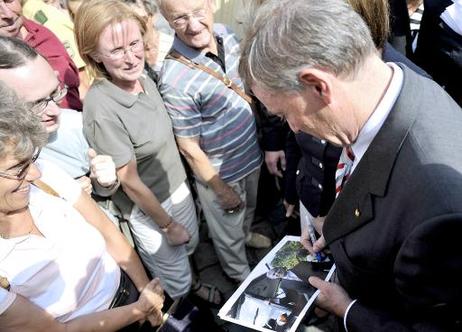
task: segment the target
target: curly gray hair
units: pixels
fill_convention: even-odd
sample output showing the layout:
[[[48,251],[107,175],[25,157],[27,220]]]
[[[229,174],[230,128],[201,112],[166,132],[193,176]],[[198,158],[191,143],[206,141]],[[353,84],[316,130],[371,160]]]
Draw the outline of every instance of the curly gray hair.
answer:
[[[25,159],[31,156],[34,150],[42,147],[46,144],[48,136],[44,127],[40,122],[40,118],[31,111],[28,105],[20,100],[15,93],[0,80],[0,158],[4,158],[9,155],[14,157],[19,160]]]

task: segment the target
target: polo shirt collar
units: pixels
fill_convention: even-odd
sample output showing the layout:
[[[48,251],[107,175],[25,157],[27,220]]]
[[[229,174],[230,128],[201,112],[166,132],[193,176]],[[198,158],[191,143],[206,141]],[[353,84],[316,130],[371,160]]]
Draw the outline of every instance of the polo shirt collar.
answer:
[[[110,81],[105,78],[98,82],[99,88],[106,94],[110,96],[118,103],[124,107],[131,108],[138,100],[139,94],[136,95],[128,92],[120,88]],[[140,82],[144,89],[146,94],[146,89],[145,85],[146,81],[146,77],[144,73],[140,76]]]

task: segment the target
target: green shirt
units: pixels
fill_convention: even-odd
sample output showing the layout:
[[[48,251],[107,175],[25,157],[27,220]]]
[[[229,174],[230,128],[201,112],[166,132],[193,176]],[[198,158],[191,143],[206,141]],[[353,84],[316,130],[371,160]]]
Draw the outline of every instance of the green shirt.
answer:
[[[155,195],[160,202],[165,201],[185,181],[186,176],[174,138],[171,122],[155,85],[152,80],[143,76],[140,81],[145,91],[137,95],[124,91],[106,79],[97,81],[92,85],[85,98],[83,115],[84,127],[84,133],[89,143],[98,153],[112,156],[117,168],[124,166],[132,159],[136,159],[138,173],[142,181]],[[126,217],[130,214],[133,203],[120,187],[113,197],[114,202]]]

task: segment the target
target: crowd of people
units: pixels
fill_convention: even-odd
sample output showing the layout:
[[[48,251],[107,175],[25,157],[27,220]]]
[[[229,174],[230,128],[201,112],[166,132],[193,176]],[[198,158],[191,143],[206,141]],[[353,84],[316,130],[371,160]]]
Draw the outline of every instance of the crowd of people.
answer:
[[[203,219],[225,277],[236,286],[251,273],[246,248],[271,248],[272,239],[252,230],[257,204],[266,198],[259,190],[261,169],[281,180],[281,198],[287,217],[299,213],[302,245],[312,254],[329,251],[338,269],[332,282],[306,276],[293,282],[289,293],[297,294],[313,286],[320,290],[316,305],[339,319],[337,328],[349,331],[454,331],[462,329],[462,254],[454,247],[462,231],[462,157],[457,133],[462,124],[462,22],[462,0],[328,0],[254,0],[245,3],[244,35],[238,37],[227,25],[214,23],[214,0],[0,0],[0,331],[133,331],[162,323],[164,299],[179,300],[191,293],[214,307],[223,303],[224,295],[216,285],[202,282],[191,259],[199,243],[199,229]],[[166,50],[156,26],[159,17],[168,22],[173,42]],[[123,221],[129,224],[131,244],[118,226]]]

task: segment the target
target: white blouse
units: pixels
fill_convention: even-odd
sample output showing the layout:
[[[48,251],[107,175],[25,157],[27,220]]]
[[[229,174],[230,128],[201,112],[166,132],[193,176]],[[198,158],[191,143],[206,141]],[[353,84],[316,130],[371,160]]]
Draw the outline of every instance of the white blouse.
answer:
[[[20,294],[48,312],[59,321],[65,322],[82,315],[107,309],[114,296],[120,281],[120,269],[114,260],[107,251],[104,239],[98,230],[88,223],[72,205],[78,198],[81,192],[79,184],[69,176],[49,163],[41,162],[39,167],[42,171],[42,180],[60,194],[62,198],[52,196],[33,186],[31,187],[29,207],[35,224],[43,236],[29,235],[8,239],[0,239],[0,275],[7,278],[11,286],[10,292],[0,288],[0,315],[14,302],[16,294]]]

